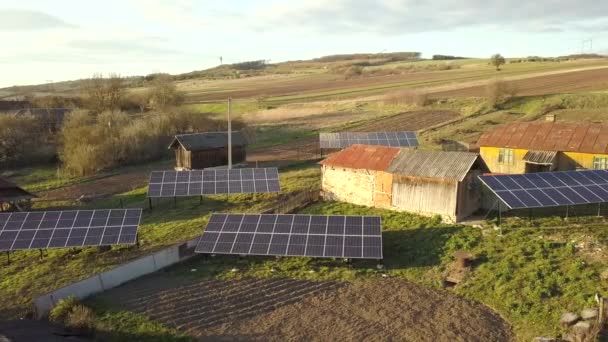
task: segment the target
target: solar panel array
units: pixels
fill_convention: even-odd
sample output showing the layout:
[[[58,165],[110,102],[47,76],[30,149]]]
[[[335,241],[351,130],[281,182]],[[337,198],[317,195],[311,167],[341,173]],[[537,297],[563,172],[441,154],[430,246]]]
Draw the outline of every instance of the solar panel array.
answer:
[[[113,209],[109,210],[85,210],[63,211],[29,212],[0,213],[0,251],[7,251],[31,249],[38,249],[93,246],[129,244],[135,244],[137,240],[137,232],[142,212],[142,209]]]
[[[279,177],[277,168],[245,168],[241,169],[211,169],[187,171],[153,171],[150,178],[148,193],[148,197],[178,197],[223,194],[257,193],[276,192],[280,192]]]
[[[381,221],[380,217],[364,216],[327,216],[301,215],[213,214],[196,248],[196,253],[252,255],[328,257],[335,258],[357,258],[382,259],[382,248]]]
[[[511,209],[534,208],[587,204],[608,202],[608,170],[587,170],[585,171],[571,171],[549,172],[515,175],[502,175],[480,176],[479,179],[485,184]]]
[[[320,133],[320,148],[337,149],[345,148],[354,144],[375,145],[397,147],[417,147],[419,144],[415,132],[407,131],[400,132],[369,132],[371,133],[353,132],[327,133]]]

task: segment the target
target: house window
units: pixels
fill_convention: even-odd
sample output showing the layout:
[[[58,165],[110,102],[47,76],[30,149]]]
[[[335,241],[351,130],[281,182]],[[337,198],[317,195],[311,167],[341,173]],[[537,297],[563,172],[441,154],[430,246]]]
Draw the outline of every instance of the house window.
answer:
[[[498,163],[501,164],[507,164],[512,165],[514,162],[514,157],[513,150],[511,149],[499,149]]]
[[[593,169],[599,170],[603,170],[608,169],[608,157],[594,157],[593,164]]]

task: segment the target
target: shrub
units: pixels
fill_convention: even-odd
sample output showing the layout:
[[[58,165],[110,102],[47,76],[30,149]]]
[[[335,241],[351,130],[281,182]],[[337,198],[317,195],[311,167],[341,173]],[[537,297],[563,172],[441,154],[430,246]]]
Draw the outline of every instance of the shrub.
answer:
[[[395,92],[387,96],[387,100],[391,103],[396,105],[404,103],[420,107],[424,107],[430,103],[429,95],[427,91],[421,90],[406,90],[404,91]]]
[[[486,89],[486,97],[488,104],[491,108],[497,108],[505,102],[511,98],[517,95],[518,90],[514,83],[508,83],[502,80],[494,80],[487,84]]]
[[[345,79],[349,79],[354,77],[362,75],[363,71],[363,68],[360,66],[354,65],[350,67],[344,72],[344,75]]]
[[[99,171],[121,165],[129,164],[158,159],[168,152],[167,147],[173,136],[178,133],[209,131],[215,131],[225,129],[225,123],[213,120],[201,114],[182,111],[174,110],[163,113],[152,113],[143,118],[130,116],[121,112],[105,112],[96,117],[86,112],[73,112],[67,118],[61,133],[63,145],[60,155],[66,174],[80,176],[89,175]],[[245,126],[236,120],[233,124],[234,129],[239,129]]]
[[[95,315],[93,310],[83,305],[75,305],[72,309],[68,314],[65,320],[65,324],[69,327],[83,332],[90,332],[94,329],[95,323]]]
[[[73,308],[79,305],[78,300],[72,296],[68,297],[60,300],[50,312],[49,314],[49,318],[51,321],[63,323],[67,318],[69,314]]]
[[[6,114],[0,116],[0,165],[8,166],[11,165],[15,166],[35,163],[49,161],[55,158],[56,154],[56,148],[55,143],[51,138],[50,133],[39,118],[29,115],[12,115]]]

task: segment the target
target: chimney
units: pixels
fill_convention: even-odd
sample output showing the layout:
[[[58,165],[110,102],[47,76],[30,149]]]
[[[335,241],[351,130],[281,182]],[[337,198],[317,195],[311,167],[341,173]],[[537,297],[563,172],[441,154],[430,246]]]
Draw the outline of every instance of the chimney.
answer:
[[[545,117],[545,121],[550,122],[555,122],[556,120],[556,115],[554,114],[546,114]]]

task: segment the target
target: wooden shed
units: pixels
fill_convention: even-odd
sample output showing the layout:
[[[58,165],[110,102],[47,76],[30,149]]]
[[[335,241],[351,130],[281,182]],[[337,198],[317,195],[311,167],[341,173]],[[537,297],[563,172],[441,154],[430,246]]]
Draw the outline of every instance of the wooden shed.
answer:
[[[38,197],[26,191],[19,187],[15,184],[3,178],[0,178],[0,210],[3,211],[16,209],[19,210],[25,210],[29,208],[29,200]]]
[[[467,152],[453,152],[413,150],[402,150],[389,167],[387,171],[393,174],[392,195],[391,205],[396,209],[428,215],[440,215],[445,219],[457,222],[471,215],[480,208],[481,192],[477,176],[484,172],[485,168],[478,154]]]
[[[185,170],[202,169],[212,167],[223,166],[228,164],[228,136],[227,132],[206,132],[204,133],[185,134],[177,135],[168,148],[175,150],[177,170]],[[241,132],[236,131],[232,133],[232,164],[242,163],[246,161],[246,151],[247,141]]]
[[[342,201],[361,205],[412,212],[427,215],[441,215],[444,219],[457,222],[470,215],[479,209],[481,196],[477,176],[486,170],[478,154],[466,152],[452,152],[413,150],[400,148],[375,146],[354,145],[330,156],[322,162],[322,190],[325,199]]]

